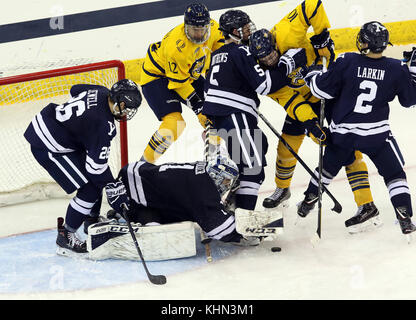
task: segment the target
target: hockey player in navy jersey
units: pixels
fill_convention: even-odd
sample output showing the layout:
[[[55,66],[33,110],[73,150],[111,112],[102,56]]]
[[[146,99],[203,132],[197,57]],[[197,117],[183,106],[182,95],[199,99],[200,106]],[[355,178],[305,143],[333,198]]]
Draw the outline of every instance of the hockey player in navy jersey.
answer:
[[[139,89],[133,81],[125,79],[114,84],[110,90],[103,86],[80,84],[72,86],[70,90],[71,97],[67,102],[60,105],[51,103],[34,117],[24,134],[31,147],[32,154],[39,163],[62,188],[68,195],[77,190],[75,197],[70,202],[66,212],[65,225],[62,220],[58,220],[57,253],[61,255],[70,255],[86,253],[86,245],[76,237],[75,232],[88,217],[99,217],[103,188],[109,183],[115,182],[107,162],[109,157],[111,140],[116,136],[116,128],[114,120],[121,121],[128,120],[133,117],[141,103],[142,99]]]
[[[218,155],[207,162],[203,161],[191,163],[167,163],[160,165],[156,165],[143,161],[131,163],[121,169],[116,188],[110,185],[106,187],[107,200],[114,209],[107,217],[111,218],[116,216],[116,212],[120,214],[119,205],[114,205],[113,198],[119,203],[127,203],[129,220],[143,224],[167,224],[188,221],[196,222],[209,238],[241,245],[258,245],[261,238],[251,236],[245,237],[236,230],[239,217],[238,208],[236,215],[224,207],[222,199],[234,184],[238,177],[238,168],[232,160],[224,156]],[[278,213],[269,212],[251,212],[252,216],[256,214],[258,222],[260,216],[271,222],[275,228],[284,227],[282,218],[274,220]],[[254,227],[263,227],[260,225],[250,225]]]
[[[367,155],[374,163],[388,188],[391,202],[403,233],[407,234],[416,230],[415,225],[411,222],[412,212],[411,197],[404,170],[404,160],[390,129],[389,122],[389,103],[397,96],[402,106],[409,107],[416,105],[416,49],[410,55],[410,68],[403,61],[383,56],[383,52],[389,43],[389,33],[386,27],[379,22],[373,21],[363,25],[357,36],[356,44],[360,53],[347,53],[340,55],[334,64],[324,73],[314,68],[310,69],[305,79],[315,97],[322,99],[331,99],[331,109],[332,119],[330,125],[331,138],[332,142],[326,148],[323,160],[323,183],[327,185],[336,176],[343,165],[348,165],[354,161],[354,151],[359,150]],[[345,222],[347,228],[360,230],[378,224],[376,215],[363,215],[359,213]],[[317,184],[312,180],[305,192],[305,198],[297,210],[300,215],[306,216],[314,206],[316,197],[318,190]]]
[[[241,10],[230,10],[221,15],[219,23],[225,38],[225,45],[212,53],[211,63],[205,86],[206,96],[202,112],[211,120],[214,128],[218,130],[218,134],[226,143],[229,154],[238,167],[240,175],[240,186],[235,195],[235,203],[236,207],[252,211],[256,205],[259,189],[264,179],[264,167],[266,163],[265,157],[268,147],[267,138],[258,126],[257,112],[260,102],[257,94],[266,95],[288,84],[287,71],[293,71],[295,67],[299,67],[299,61],[306,60],[304,50],[294,49],[287,54],[279,67],[269,70],[262,69],[250,52],[249,47],[242,44],[247,41],[252,32],[240,32],[244,30],[249,31],[248,25],[252,24],[248,15]]]

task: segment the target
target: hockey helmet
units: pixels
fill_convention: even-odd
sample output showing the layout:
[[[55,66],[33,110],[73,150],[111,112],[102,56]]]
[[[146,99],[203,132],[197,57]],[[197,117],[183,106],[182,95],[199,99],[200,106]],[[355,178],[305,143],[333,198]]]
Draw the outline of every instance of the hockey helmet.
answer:
[[[221,15],[219,22],[219,29],[223,34],[226,40],[227,39],[231,38],[239,43],[248,44],[248,40],[250,35],[256,30],[256,26],[251,20],[249,16],[244,12],[240,10],[229,10]],[[238,35],[234,35],[234,30],[237,30]],[[244,26],[248,26],[248,30],[244,30]]]
[[[214,182],[220,195],[223,196],[227,191],[231,189],[237,179],[239,174],[237,165],[233,162],[230,158],[222,156],[218,156],[210,161],[208,161],[207,165],[206,170],[209,175]]]
[[[276,42],[274,37],[272,33],[266,29],[261,29],[256,31],[251,35],[250,40],[249,47],[250,53],[266,66],[271,66],[278,62],[278,53],[275,46]]]
[[[138,87],[134,81],[128,79],[124,79],[115,83],[111,88],[109,93],[111,101],[115,103],[113,108],[113,112],[115,119],[119,121],[124,119],[129,120],[136,114],[137,110],[140,105],[142,101],[142,97]],[[121,111],[120,107],[121,102],[124,102],[124,109]],[[116,110],[117,105],[118,106],[117,111]]]
[[[386,27],[381,23],[376,21],[372,21],[364,24],[357,35],[356,41],[356,45],[359,51],[364,54],[368,54],[370,52],[376,53],[380,53],[384,51],[389,43],[391,45],[389,41],[389,33]],[[367,44],[367,47],[363,48],[363,44]]]
[[[200,3],[192,3],[186,7],[184,14],[184,25],[185,33],[188,39],[192,42],[196,44],[201,44],[207,41],[210,35],[210,14],[207,8],[204,4]]]

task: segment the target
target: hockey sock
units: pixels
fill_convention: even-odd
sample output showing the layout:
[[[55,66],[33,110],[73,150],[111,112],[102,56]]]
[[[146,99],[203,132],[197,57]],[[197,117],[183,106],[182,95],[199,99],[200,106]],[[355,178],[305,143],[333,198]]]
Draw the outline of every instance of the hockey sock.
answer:
[[[290,151],[285,147],[283,143],[279,140],[277,151],[275,178],[276,186],[279,188],[287,188],[290,186],[296,165],[297,161]],[[291,146],[296,153],[297,153],[302,143],[305,136],[304,135],[294,136],[283,133],[282,136],[285,141]]]
[[[345,167],[346,172],[349,183],[354,196],[355,201],[358,207],[359,207],[367,203],[373,202],[373,199],[370,187],[368,176],[368,171],[366,163],[363,160],[362,153],[358,151],[355,151],[355,161],[350,165]]]
[[[162,118],[162,122],[158,130],[154,133],[149,142],[144,152],[143,156],[146,161],[151,163],[155,163],[166,151],[175,140],[181,135],[184,130],[186,125],[181,113],[177,112],[174,112],[167,115]]]
[[[101,206],[102,193],[101,190],[94,185],[90,183],[88,183],[78,190],[76,196],[71,200],[67,209],[65,220],[65,228],[71,232],[75,232],[82,224],[87,216],[92,212],[97,212],[92,209],[98,209],[98,214]]]
[[[408,208],[408,212],[411,217],[412,215],[412,211],[411,198],[409,188],[406,179],[396,179],[387,183],[387,187],[389,192],[391,202],[394,208],[405,206]]]
[[[238,190],[236,192],[236,207],[248,210],[253,210],[255,209],[258,196],[258,192],[261,185],[260,183],[240,180],[240,186]]]
[[[308,187],[304,194],[312,193],[317,195],[318,193],[318,186],[319,188],[318,181],[317,181],[319,176],[318,168],[316,168],[314,172],[314,176],[317,178],[316,182],[314,179],[311,179]],[[333,177],[330,173],[323,169],[322,172],[322,182],[324,186],[328,186],[331,182],[333,178]]]

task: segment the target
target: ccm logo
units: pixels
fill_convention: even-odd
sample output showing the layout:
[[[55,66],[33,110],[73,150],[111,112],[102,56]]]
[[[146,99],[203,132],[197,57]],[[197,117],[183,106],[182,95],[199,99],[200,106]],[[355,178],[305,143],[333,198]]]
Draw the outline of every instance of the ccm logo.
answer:
[[[126,226],[111,226],[109,230],[111,232],[128,233],[129,231],[128,227]],[[134,227],[133,230],[134,232],[138,232],[139,228],[138,227]]]

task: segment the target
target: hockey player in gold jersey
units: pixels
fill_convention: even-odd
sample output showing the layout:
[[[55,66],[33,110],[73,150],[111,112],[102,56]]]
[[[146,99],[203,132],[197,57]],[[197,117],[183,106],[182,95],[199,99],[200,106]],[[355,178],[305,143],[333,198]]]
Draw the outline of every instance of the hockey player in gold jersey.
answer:
[[[321,62],[324,55],[330,64],[335,58],[334,45],[329,33],[330,24],[321,0],[305,0],[273,27],[271,31],[275,38],[277,51],[280,55],[292,48],[304,47],[306,51],[308,65]],[[292,80],[291,84],[268,96],[284,107],[288,114],[282,130],[282,136],[297,153],[305,136],[305,128],[301,123],[319,114],[319,100],[312,95],[308,87],[304,85],[304,81],[299,79],[295,71],[290,76]],[[289,199],[290,195],[290,185],[297,161],[286,147],[279,141],[277,151],[275,178],[276,188],[272,195],[266,198],[263,203],[263,207],[275,207]],[[377,210],[373,202],[368,177],[368,170],[361,153],[356,150],[356,159],[354,163],[346,167],[346,172],[359,212],[363,210]],[[307,37],[307,30],[312,26],[314,34],[309,40]],[[314,110],[302,107],[306,104],[310,104]],[[316,203],[317,199],[310,199],[312,204]]]
[[[185,127],[185,122],[181,114],[182,110],[181,103],[185,104],[195,112],[201,124],[205,126],[206,117],[201,114],[203,100],[204,74],[209,66],[211,52],[223,45],[224,41],[222,34],[218,29],[218,23],[210,18],[209,12],[206,6],[200,3],[194,3],[187,6],[184,15],[184,23],[175,27],[165,35],[162,41],[150,45],[143,63],[140,78],[140,83],[144,97],[157,117],[162,122],[159,128],[152,136],[144,152],[143,157],[147,162],[155,163],[158,159],[182,133]]]

